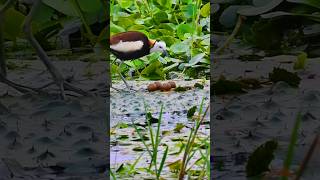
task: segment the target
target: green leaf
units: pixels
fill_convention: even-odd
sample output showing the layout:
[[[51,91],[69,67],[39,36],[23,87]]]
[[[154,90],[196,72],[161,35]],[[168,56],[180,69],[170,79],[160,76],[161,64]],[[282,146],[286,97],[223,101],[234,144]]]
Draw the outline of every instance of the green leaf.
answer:
[[[158,24],[168,21],[168,14],[167,13],[163,11],[158,11],[160,12],[155,13],[153,19],[154,17],[154,21],[158,23]]]
[[[193,34],[195,32],[195,28],[190,24],[180,24],[179,26],[178,24],[177,30],[177,34],[179,38],[183,40],[186,39],[185,36],[186,32],[187,33]]]
[[[90,13],[94,12],[98,12],[102,10],[102,5],[100,0],[77,0],[79,4],[82,11]]]
[[[254,16],[262,14],[267,12],[278,6],[279,4],[283,2],[283,0],[271,0],[273,1],[269,1],[269,3],[264,5],[265,6],[249,6],[245,8],[242,8],[237,11],[240,15],[249,16]]]
[[[187,52],[189,50],[189,46],[186,44],[182,42],[177,43],[173,44],[170,48],[170,50],[176,54],[179,54]]]
[[[187,113],[187,118],[193,118],[191,117],[195,114],[197,107],[197,106],[194,106],[190,108]]]
[[[51,21],[51,18],[54,13],[54,9],[47,5],[43,3],[40,3],[40,6],[33,17],[33,21],[38,23],[41,24],[46,22]]]
[[[273,140],[270,140],[263,144],[258,147],[249,157],[248,162],[246,166],[246,173],[247,177],[251,177],[260,175],[264,172],[268,171],[270,162],[274,159],[274,153],[277,148],[278,144],[277,141]]]
[[[195,4],[189,4],[185,6],[180,7],[182,8],[181,9],[184,14],[186,18],[191,19],[196,17],[197,13],[197,8]]]
[[[296,143],[298,139],[298,132],[300,127],[301,121],[301,113],[299,112],[296,118],[294,126],[292,130],[292,131],[290,139],[290,143],[288,149],[288,150],[285,161],[284,162],[284,170],[289,170],[291,164],[294,156],[294,149],[296,145]]]
[[[209,2],[203,6],[200,11],[201,16],[204,17],[208,17],[210,14],[210,2]]]
[[[55,1],[49,0],[42,0],[43,3],[62,13],[66,15],[71,16],[77,17],[79,16],[76,10],[74,9],[72,4],[70,0],[53,0]]]
[[[294,87],[298,87],[301,80],[301,79],[297,74],[297,73],[288,72],[287,70],[280,68],[274,68],[272,73],[269,73],[269,78],[272,82],[276,82],[283,81]]]
[[[198,54],[196,56],[192,57],[188,64],[184,65],[187,67],[191,67],[195,65],[201,61],[205,55],[205,53],[202,53]]]
[[[305,67],[307,59],[307,54],[304,52],[302,52],[302,53],[298,55],[296,62],[294,64],[293,68],[296,70],[301,69],[305,69]]]
[[[141,73],[142,77],[143,77],[147,78],[151,80],[155,80],[164,79],[165,75],[165,72],[164,74],[162,63],[159,61],[154,61],[154,62],[147,66]]]
[[[219,22],[224,26],[228,28],[232,27],[236,24],[238,16],[237,12],[239,9],[245,7],[241,5],[232,5],[228,7],[222,12],[222,13],[219,18]]]
[[[110,33],[113,34],[111,33],[116,33],[125,32],[125,29],[111,22],[110,23]]]
[[[172,5],[172,0],[158,0],[156,1],[161,7],[166,8],[170,8]]]
[[[13,8],[9,8],[6,12],[3,24],[4,37],[5,39],[14,40],[21,35],[21,30],[23,22],[24,22],[25,16],[21,13]]]
[[[131,0],[118,0],[118,2],[121,8],[126,9],[132,6],[133,5],[133,1]]]
[[[173,131],[176,133],[180,133],[181,131],[185,126],[183,123],[177,123]]]
[[[246,92],[242,89],[242,87],[241,83],[237,82],[238,81],[233,81],[227,80],[223,78],[219,78],[219,80],[215,83],[213,83],[212,87],[214,95],[231,94],[238,93],[242,93]]]

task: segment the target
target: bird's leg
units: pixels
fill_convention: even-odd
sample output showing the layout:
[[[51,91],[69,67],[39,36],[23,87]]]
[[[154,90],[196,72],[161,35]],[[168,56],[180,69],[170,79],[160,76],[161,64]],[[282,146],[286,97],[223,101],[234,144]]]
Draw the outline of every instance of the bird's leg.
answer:
[[[87,95],[89,94],[85,92],[65,82],[65,81],[61,73],[52,63],[44,50],[35,38],[33,34],[32,33],[31,26],[31,22],[34,16],[42,2],[40,1],[42,0],[35,0],[28,15],[27,15],[23,24],[23,29],[26,36],[28,40],[35,50],[40,59],[44,64],[49,72],[53,78],[53,79],[56,84],[60,89],[62,97],[63,99],[65,96],[64,90],[65,88],[83,95]]]
[[[121,72],[121,66],[123,63],[123,61],[120,62],[122,63],[120,63],[118,68],[118,72],[121,78],[125,84],[128,89],[131,90],[132,89],[128,84],[123,76]]]

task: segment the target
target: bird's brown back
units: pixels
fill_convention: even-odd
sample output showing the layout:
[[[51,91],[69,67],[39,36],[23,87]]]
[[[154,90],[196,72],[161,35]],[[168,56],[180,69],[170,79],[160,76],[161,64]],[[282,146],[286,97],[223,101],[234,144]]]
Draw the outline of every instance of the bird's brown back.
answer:
[[[114,35],[110,37],[110,45],[112,45],[116,44],[121,41],[125,42],[126,41],[143,41],[144,43],[148,43],[148,37],[144,34],[140,32],[133,31],[129,31],[127,32],[119,33]]]

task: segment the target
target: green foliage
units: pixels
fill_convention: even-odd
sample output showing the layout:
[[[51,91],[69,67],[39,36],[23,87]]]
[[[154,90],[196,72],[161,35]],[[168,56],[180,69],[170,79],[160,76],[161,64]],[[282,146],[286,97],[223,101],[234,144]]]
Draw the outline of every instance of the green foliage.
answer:
[[[292,130],[290,141],[289,145],[288,150],[285,161],[284,162],[284,170],[289,170],[292,163],[292,162],[294,155],[294,150],[298,139],[298,135],[301,122],[301,113],[299,112],[296,119],[294,126]],[[287,179],[285,176],[283,179]]]
[[[209,52],[210,48],[210,3],[205,1],[195,1],[185,0],[181,1],[165,0],[149,0],[137,1],[113,0],[111,3],[111,10],[110,31],[111,35],[121,32],[130,31],[137,31],[145,33],[151,39],[165,41],[167,45],[167,49],[170,55],[164,58],[160,57],[148,56],[141,58],[144,67],[139,68],[132,66],[121,72],[125,74],[128,71],[135,71],[134,77],[155,80],[164,79],[168,78],[169,72],[173,71],[184,72],[187,77],[198,78],[201,73],[209,76],[209,71],[204,71],[210,68]],[[188,69],[194,69],[200,74],[188,74]]]
[[[319,25],[320,19],[319,13],[320,7],[320,1],[316,0],[262,0],[242,1],[232,0],[228,1],[218,0],[214,3],[213,19],[219,20],[214,23],[216,31],[231,31],[235,26],[239,16],[245,17],[240,29],[238,33],[245,42],[263,50],[272,55],[277,54],[290,53],[294,54],[298,51],[304,51],[309,50],[313,52],[311,48],[307,48],[309,43],[310,44],[318,43],[320,29],[314,25]]]

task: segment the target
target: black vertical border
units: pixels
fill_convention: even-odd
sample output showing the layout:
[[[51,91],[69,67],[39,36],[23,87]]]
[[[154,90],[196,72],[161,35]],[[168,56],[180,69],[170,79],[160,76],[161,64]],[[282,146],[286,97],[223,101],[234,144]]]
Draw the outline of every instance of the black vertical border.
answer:
[[[105,146],[105,150],[107,157],[107,161],[106,175],[106,179],[109,180],[110,178],[110,90],[112,81],[111,80],[111,73],[110,68],[111,70],[110,53],[110,47],[109,43],[110,31],[110,1],[108,0],[100,0],[103,1],[106,11],[107,20],[106,29],[107,35],[106,54],[106,80],[106,93],[107,91],[106,98],[106,113],[105,111],[106,116],[105,123],[106,133],[106,137],[105,142],[106,142]]]
[[[211,84],[213,76],[215,64],[214,63],[214,50],[212,44],[213,44],[212,40],[213,34],[213,14],[212,12],[214,0],[210,0],[210,33],[211,31],[210,40],[210,179],[213,179],[213,177],[214,161],[214,139],[213,135],[214,131],[213,122],[214,116],[213,118],[214,106],[214,99],[212,86]]]

